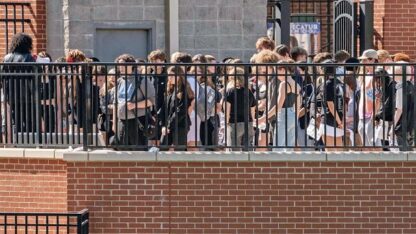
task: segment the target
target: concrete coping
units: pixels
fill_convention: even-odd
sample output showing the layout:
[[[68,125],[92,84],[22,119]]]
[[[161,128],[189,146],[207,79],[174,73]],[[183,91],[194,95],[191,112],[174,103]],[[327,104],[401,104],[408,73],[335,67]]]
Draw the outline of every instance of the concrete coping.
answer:
[[[219,151],[215,152],[203,151],[173,152],[169,151],[155,152],[131,151],[98,150],[88,151],[83,151],[79,149],[35,149],[13,148],[5,148],[0,150],[0,158],[26,158],[49,159],[56,159],[68,161],[152,161],[175,162],[206,162],[219,161],[244,162],[251,161],[255,162],[276,161],[322,162],[329,161],[416,161],[416,152],[319,152],[314,151],[278,152],[233,152]]]

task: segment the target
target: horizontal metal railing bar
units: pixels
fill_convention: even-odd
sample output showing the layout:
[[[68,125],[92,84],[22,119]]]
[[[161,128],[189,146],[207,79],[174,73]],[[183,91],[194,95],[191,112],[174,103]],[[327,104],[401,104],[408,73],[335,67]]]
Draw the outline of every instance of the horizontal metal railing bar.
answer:
[[[49,227],[77,227],[77,225],[74,219],[74,223],[76,224],[56,224],[48,223],[50,224],[45,224],[37,223],[39,224],[33,223],[17,223],[11,222],[3,223],[5,222],[0,222],[0,226],[3,226],[7,224],[7,226],[12,227]],[[11,216],[9,217],[13,217],[15,216]],[[50,220],[49,221],[50,223]]]
[[[0,216],[65,216],[63,217],[72,216],[77,217],[78,215],[82,215],[86,213],[88,213],[88,209],[84,209],[78,212],[67,212],[69,213],[61,212],[0,212]]]
[[[0,6],[5,5],[19,5],[30,6],[30,3],[28,2],[2,2],[1,1]]]
[[[29,19],[0,19],[0,22],[19,22],[22,23],[20,22],[29,23],[32,21]]]

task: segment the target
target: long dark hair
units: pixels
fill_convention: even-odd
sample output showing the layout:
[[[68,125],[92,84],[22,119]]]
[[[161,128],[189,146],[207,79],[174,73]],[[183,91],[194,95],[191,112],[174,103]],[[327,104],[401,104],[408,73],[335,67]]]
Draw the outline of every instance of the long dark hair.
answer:
[[[181,99],[186,96],[189,100],[193,100],[195,97],[195,95],[189,84],[186,79],[185,74],[185,73],[181,67],[177,66],[173,66],[168,68],[167,72],[168,76],[173,75],[177,76],[176,81],[174,82],[170,82],[168,78],[166,91],[167,95],[170,95],[176,91],[177,92],[177,99]],[[176,86],[176,90],[175,89]]]
[[[33,48],[33,42],[32,38],[28,35],[24,33],[18,33],[14,35],[11,42],[10,51],[12,53],[16,53],[27,54],[31,52]]]

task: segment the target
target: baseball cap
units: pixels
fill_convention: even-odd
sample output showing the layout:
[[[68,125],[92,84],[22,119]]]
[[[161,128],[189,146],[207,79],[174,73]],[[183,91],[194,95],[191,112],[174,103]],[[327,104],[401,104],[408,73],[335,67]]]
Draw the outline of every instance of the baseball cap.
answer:
[[[376,50],[372,49],[367,49],[369,50],[365,50],[362,55],[363,56],[359,57],[360,60],[367,59],[378,59],[378,55]]]

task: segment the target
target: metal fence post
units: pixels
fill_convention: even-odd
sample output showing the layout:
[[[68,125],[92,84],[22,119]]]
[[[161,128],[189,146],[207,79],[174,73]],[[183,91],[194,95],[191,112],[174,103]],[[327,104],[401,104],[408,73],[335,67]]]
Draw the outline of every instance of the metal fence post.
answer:
[[[82,229],[82,214],[78,213],[77,216],[77,234],[83,234]]]
[[[244,151],[248,151],[249,145],[249,140],[250,142],[249,135],[249,128],[253,126],[250,126],[249,117],[251,114],[251,109],[249,101],[249,73],[248,66],[244,66],[244,93],[244,119],[244,133],[245,131],[244,138]]]
[[[88,149],[91,130],[92,126],[91,113],[92,109],[91,107],[92,93],[91,91],[92,87],[91,82],[92,84],[91,70],[90,72],[91,67],[89,63],[85,64],[83,64],[82,72],[83,94],[82,98],[83,96],[84,113],[83,120],[84,124],[83,135],[83,148],[85,152]]]
[[[408,150],[407,134],[408,130],[407,113],[409,111],[407,107],[407,95],[408,91],[407,82],[407,73],[406,69],[407,67],[406,65],[402,65],[402,82],[403,82],[402,86],[402,90],[403,96],[402,94],[403,103],[402,114],[400,119],[401,119],[402,137],[403,144],[404,145],[400,146],[402,152]]]
[[[41,81],[40,83],[41,76],[39,76],[39,69],[38,65],[34,65],[34,69],[33,70],[35,74],[34,81],[35,90],[34,88],[35,114],[35,120],[34,126],[30,126],[32,127],[31,131],[34,127],[35,131],[34,136],[35,134],[35,144],[40,144],[42,143],[41,138],[41,120],[40,116],[41,114],[40,110],[41,104],[39,92],[40,91],[40,87]],[[24,135],[22,131],[22,142],[24,142],[23,137],[24,139]],[[26,120],[27,123],[31,120]],[[26,128],[26,132],[28,132],[27,130]],[[31,115],[33,116],[32,112]]]

